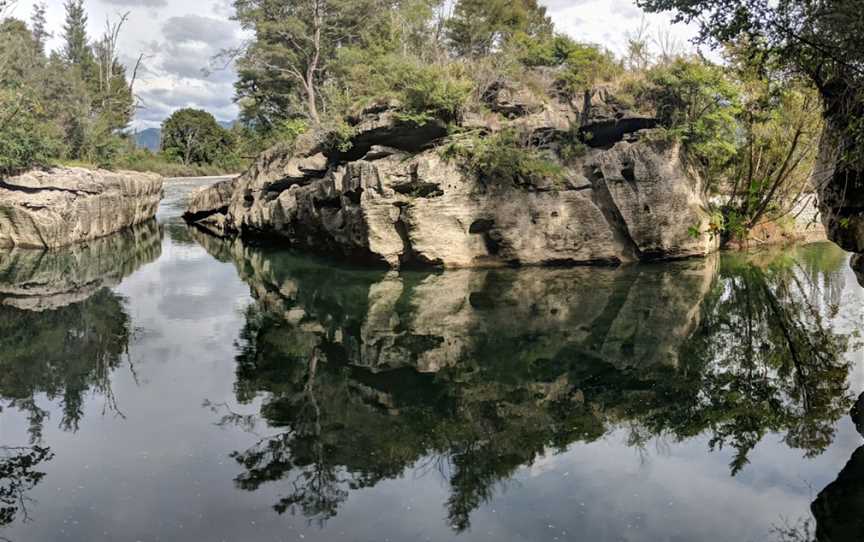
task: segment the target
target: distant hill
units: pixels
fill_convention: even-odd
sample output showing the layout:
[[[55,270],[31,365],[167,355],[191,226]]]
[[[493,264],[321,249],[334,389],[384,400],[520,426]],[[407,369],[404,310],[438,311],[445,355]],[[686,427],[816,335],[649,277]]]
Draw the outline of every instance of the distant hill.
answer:
[[[145,148],[155,152],[159,151],[161,140],[161,130],[157,128],[148,128],[134,134],[134,139],[137,146],[141,148]]]
[[[140,148],[145,148],[157,153],[160,149],[161,141],[161,130],[158,128],[147,128],[134,134],[134,138],[136,145]],[[217,121],[219,125],[228,130],[232,129],[235,124],[238,122],[236,121]]]

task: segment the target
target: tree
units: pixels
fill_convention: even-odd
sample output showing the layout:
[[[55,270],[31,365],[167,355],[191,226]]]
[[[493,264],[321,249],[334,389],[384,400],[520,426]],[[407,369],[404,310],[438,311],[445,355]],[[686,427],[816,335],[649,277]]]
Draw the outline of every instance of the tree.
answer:
[[[102,38],[93,47],[95,55],[96,67],[95,102],[100,114],[108,130],[113,130],[125,128],[131,120],[134,109],[133,87],[135,74],[131,83],[126,80],[126,69],[120,62],[118,56],[118,40],[124,24],[128,19],[128,13],[122,15],[117,22],[106,21],[106,28]]]
[[[50,117],[47,113],[39,90],[44,74],[43,58],[39,52],[37,43],[33,35],[23,22],[12,18],[0,22],[0,174],[11,174],[38,165],[46,164],[59,146],[58,138]]]
[[[679,59],[668,65],[660,65],[648,71],[645,82],[636,92],[638,102],[653,108],[662,125],[683,142],[709,183],[716,186],[722,173],[735,153],[738,134],[737,117],[740,108],[738,90],[726,76],[721,68],[696,59]]]
[[[536,0],[459,0],[455,8],[453,16],[446,22],[447,34],[450,44],[456,54],[460,56],[484,56],[501,47],[507,40],[520,33],[533,37],[551,37],[553,30],[551,20],[546,13],[546,8],[539,5]]]
[[[45,55],[46,40],[52,35],[47,31],[46,10],[46,4],[42,2],[40,3],[34,4],[33,11],[31,18],[32,30],[33,36],[37,43],[40,54]]]
[[[625,59],[627,67],[631,70],[642,72],[648,69],[652,61],[652,54],[649,48],[650,42],[648,35],[649,30],[649,26],[644,16],[639,26],[633,31],[629,31],[624,34],[627,42],[627,53]]]
[[[262,89],[260,83],[286,90],[295,89],[301,93],[305,113],[313,124],[320,124],[321,118],[319,111],[321,100],[319,89],[328,76],[330,65],[338,49],[359,41],[365,27],[381,8],[375,0],[354,1],[346,0],[300,0],[292,3],[279,0],[235,0],[236,18],[244,29],[253,33],[255,37],[242,51],[238,51],[241,83],[237,90],[245,91],[255,97]],[[275,105],[280,108],[286,104],[275,101]]]
[[[93,63],[93,55],[89,45],[86,27],[88,19],[83,4],[83,0],[68,0],[64,5],[66,12],[66,18],[64,28],[64,39],[63,54],[67,62],[80,68],[86,73]]]
[[[219,125],[211,114],[203,110],[187,109],[182,109],[173,113],[162,125],[162,152],[171,158],[178,159],[186,165],[195,164],[213,164],[232,151],[233,144],[230,133]]]
[[[864,65],[864,11],[859,0],[823,0],[818,2],[797,0],[729,0],[722,2],[711,0],[636,0],[640,6],[651,11],[674,10],[676,21],[697,22],[700,28],[700,40],[716,45],[742,39],[746,39],[752,52],[777,60],[787,67],[809,77],[821,96],[826,123],[822,139],[821,165],[815,173],[814,180],[820,192],[820,207],[827,220],[831,237],[845,248],[855,252],[864,252],[864,191]]]
[[[799,207],[810,188],[810,176],[815,162],[820,134],[822,130],[821,113],[818,97],[810,84],[799,77],[792,77],[768,63],[754,60],[746,47],[737,46],[729,49],[728,60],[739,86],[741,110],[738,116],[739,136],[738,150],[728,173],[728,201],[722,206],[726,239],[735,236],[744,238],[749,231],[764,221],[776,221]]]

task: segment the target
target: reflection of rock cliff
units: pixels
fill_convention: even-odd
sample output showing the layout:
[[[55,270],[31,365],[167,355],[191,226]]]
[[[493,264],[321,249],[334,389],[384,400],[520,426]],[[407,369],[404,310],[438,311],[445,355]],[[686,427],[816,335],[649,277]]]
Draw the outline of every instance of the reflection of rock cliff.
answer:
[[[748,454],[768,433],[785,434],[787,444],[818,455],[832,439],[834,423],[848,408],[843,337],[835,334],[811,310],[825,292],[799,290],[795,267],[775,263],[768,272],[745,262],[689,261],[672,265],[606,269],[463,270],[436,274],[345,271],[304,260],[198,234],[209,251],[224,261],[234,261],[257,301],[248,310],[238,356],[236,394],[240,402],[263,399],[260,415],[243,418],[227,411],[224,423],[267,423],[277,434],[233,456],[244,468],[236,483],[245,490],[283,479],[285,490],[275,510],[297,512],[322,521],[333,516],[351,491],[400,475],[418,461],[441,466],[452,491],[446,505],[449,521],[457,531],[469,527],[471,512],[493,496],[496,485],[549,450],[598,439],[614,428],[627,427],[634,446],[660,434],[666,439],[684,439],[707,433],[713,446],[734,448],[738,453],[730,469],[734,474],[746,466]],[[828,284],[838,276],[834,270],[813,270],[803,257],[800,268],[814,274],[812,284]]]
[[[219,259],[234,258],[243,279],[252,285],[254,295],[268,311],[281,313],[291,324],[299,324],[343,345],[350,354],[352,364],[377,371],[407,366],[431,373],[476,356],[492,357],[496,351],[508,352],[513,344],[531,343],[530,357],[550,359],[565,347],[602,358],[619,367],[659,364],[677,365],[678,349],[699,324],[701,303],[711,287],[717,271],[717,257],[668,265],[607,269],[602,268],[462,270],[433,274],[342,270],[284,254],[246,247],[240,242],[228,243],[197,233],[203,245]]]
[[[854,452],[851,458],[835,480],[821,492],[811,507],[814,516],[817,522],[816,538],[817,542],[832,542],[864,540],[864,445]],[[850,414],[859,432],[864,436],[864,395],[863,393]]]
[[[14,249],[0,253],[0,304],[27,310],[43,310],[54,309],[84,300],[103,288],[116,286],[127,276],[143,265],[156,260],[161,252],[161,231],[154,220],[110,236],[61,249],[45,250]]]

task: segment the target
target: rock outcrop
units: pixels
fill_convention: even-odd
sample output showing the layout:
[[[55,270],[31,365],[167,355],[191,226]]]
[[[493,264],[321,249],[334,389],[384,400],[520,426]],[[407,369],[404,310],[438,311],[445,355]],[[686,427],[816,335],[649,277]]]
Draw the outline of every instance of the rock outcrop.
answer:
[[[153,173],[94,171],[81,168],[56,168],[48,171],[34,171],[15,177],[0,179],[0,247],[41,248],[55,248],[102,237],[151,219],[155,216],[162,194],[162,178]]]
[[[859,255],[853,262],[861,284],[864,285],[864,276],[860,255],[864,254],[864,171],[859,167],[844,164],[844,155],[857,146],[857,141],[850,141],[846,135],[849,119],[859,118],[864,111],[864,106],[859,105],[854,112],[843,108],[839,112],[829,105],[826,115],[826,124],[820,144],[820,150],[812,177],[811,184],[818,189],[821,216],[829,238],[845,250]]]
[[[377,110],[358,120],[350,151],[328,152],[322,146],[304,141],[291,151],[278,148],[267,151],[244,176],[195,194],[185,217],[219,235],[269,236],[284,239],[292,247],[343,256],[356,261],[385,264],[393,268],[415,265],[455,268],[512,265],[549,265],[626,262],[703,256],[715,250],[718,242],[706,234],[692,236],[692,231],[707,231],[708,217],[700,178],[686,166],[679,144],[651,135],[655,120],[619,112],[587,121],[576,132],[590,135],[583,155],[564,162],[560,178],[535,181],[525,187],[479,178],[456,162],[442,158],[441,138],[447,135],[444,126],[433,121],[422,127],[400,121],[392,111]],[[530,103],[511,89],[498,89],[492,98],[496,107],[509,117],[498,121],[527,130],[551,149],[575,131],[563,131],[579,118],[560,103],[554,106]],[[496,124],[486,123],[488,132],[502,128]]]
[[[157,260],[161,253],[162,233],[155,219],[109,236],[63,248],[50,250],[14,249],[0,252],[0,306],[7,306],[22,310],[39,312],[59,309],[88,299],[102,289],[119,285],[123,279],[145,264]]]

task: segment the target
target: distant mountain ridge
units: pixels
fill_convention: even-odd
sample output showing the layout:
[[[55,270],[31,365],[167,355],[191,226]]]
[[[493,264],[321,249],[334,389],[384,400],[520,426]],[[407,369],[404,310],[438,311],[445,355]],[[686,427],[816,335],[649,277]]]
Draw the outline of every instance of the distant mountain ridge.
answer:
[[[161,128],[148,128],[134,133],[133,135],[134,141],[137,147],[147,149],[153,152],[159,152],[161,145]],[[238,121],[217,121],[219,125],[226,129],[231,129]]]
[[[161,142],[161,130],[158,128],[148,128],[137,132],[133,135],[136,146],[147,149],[153,152],[156,152],[160,150]]]

